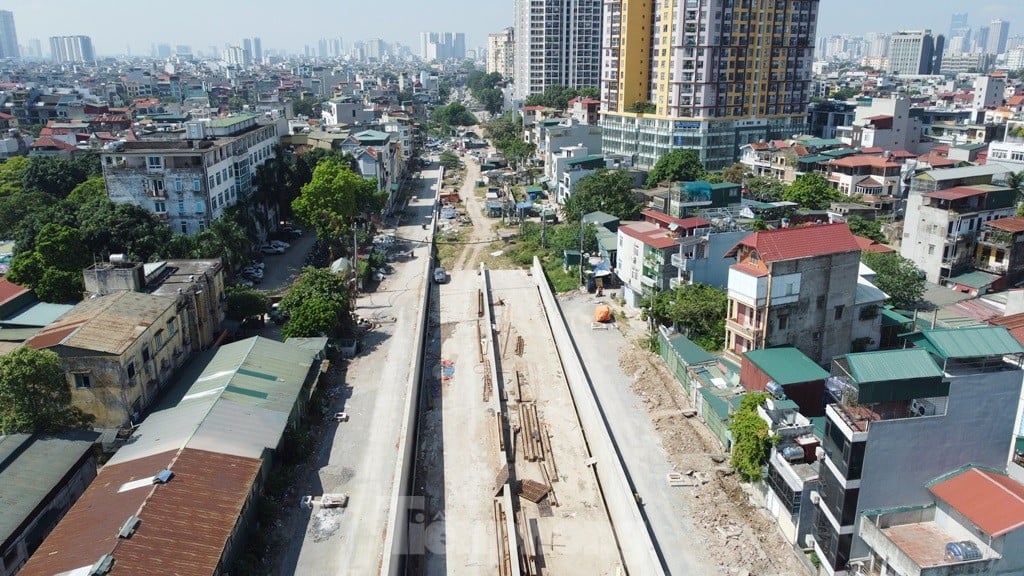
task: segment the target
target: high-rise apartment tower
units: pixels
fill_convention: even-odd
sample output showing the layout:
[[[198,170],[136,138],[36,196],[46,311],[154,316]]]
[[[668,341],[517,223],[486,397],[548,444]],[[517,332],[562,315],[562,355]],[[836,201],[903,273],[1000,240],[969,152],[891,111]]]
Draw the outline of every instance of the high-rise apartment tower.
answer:
[[[563,85],[576,88],[589,87],[598,88],[600,81],[602,0],[514,0],[515,51],[514,60],[515,98],[524,99],[531,94],[543,92],[548,86]]]
[[[707,169],[718,170],[735,162],[741,145],[765,139],[788,137],[804,130],[807,106],[811,97],[810,84],[819,1],[686,0],[608,0],[604,2],[602,49],[602,126],[604,130],[604,152],[631,155],[636,166],[649,169],[661,155],[674,148],[697,149]]]

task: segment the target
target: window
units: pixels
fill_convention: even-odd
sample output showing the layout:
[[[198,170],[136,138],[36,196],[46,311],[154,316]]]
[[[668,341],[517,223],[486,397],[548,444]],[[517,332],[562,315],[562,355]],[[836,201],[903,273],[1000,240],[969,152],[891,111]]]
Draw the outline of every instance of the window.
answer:
[[[215,187],[215,177],[211,175],[209,178],[209,188],[211,189]]]
[[[150,169],[162,169],[163,165],[162,157],[156,156],[147,157],[147,167]]]
[[[167,328],[167,332],[168,338],[172,338],[175,334],[177,329],[176,324],[176,318],[171,318],[166,322]]]
[[[928,254],[930,255],[934,254],[935,250],[935,245],[933,244],[929,244],[928,247]]]
[[[196,192],[200,192],[202,188],[202,182],[200,178],[194,178],[193,181],[193,190]]]
[[[134,378],[136,374],[136,370],[134,361],[130,361],[127,365],[127,374],[129,379]]]
[[[784,330],[788,328],[788,315],[780,315],[778,318],[778,330]]]
[[[845,306],[840,305],[835,307],[834,312],[834,320],[841,320],[843,315],[844,307]]]
[[[183,183],[181,179],[179,178],[178,177],[175,181],[175,189],[178,193],[179,192],[183,191]]]
[[[818,310],[820,310],[824,309],[825,305],[825,296],[819,296],[817,297],[816,306]]]
[[[161,329],[156,332],[154,336],[155,343],[157,350],[161,349],[164,345],[164,331]]]
[[[85,388],[92,388],[91,378],[88,373],[75,373],[74,376],[75,383],[75,387],[80,389]]]
[[[157,201],[155,202],[154,203],[154,211],[157,212],[166,212],[166,203],[162,201]]]
[[[148,347],[149,346],[143,346],[142,353],[142,358],[144,362],[148,362],[150,359],[150,351]]]
[[[180,214],[184,214],[185,210],[185,203],[183,200],[179,200],[178,203],[178,211]]]
[[[181,233],[184,234],[188,234],[188,227],[186,222],[181,222]]]

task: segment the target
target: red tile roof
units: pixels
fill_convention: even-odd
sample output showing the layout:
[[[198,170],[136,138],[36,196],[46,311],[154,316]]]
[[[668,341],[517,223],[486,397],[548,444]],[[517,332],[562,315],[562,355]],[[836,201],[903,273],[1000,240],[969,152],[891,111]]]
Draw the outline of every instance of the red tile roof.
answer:
[[[883,253],[888,253],[895,251],[891,248],[872,239],[856,235],[854,237],[860,247],[862,252]]]
[[[1004,326],[1018,342],[1024,343],[1024,313],[1018,313],[988,320],[989,325]]]
[[[35,139],[29,148],[55,148],[59,150],[77,150],[76,147],[60,140],[55,139],[49,136],[42,136],[42,137]]]
[[[756,232],[747,236],[725,254],[725,257],[734,256],[741,245],[750,247],[757,251],[761,260],[768,262],[781,261],[860,251],[860,247],[846,223],[831,224],[815,225]]]
[[[676,241],[677,236],[666,229],[647,222],[635,222],[626,224],[620,226],[618,230],[622,233],[643,243],[656,249],[664,249],[677,246]]]
[[[846,157],[829,161],[829,166],[852,167],[861,167],[866,166],[882,168],[899,168],[900,164],[880,156],[864,155],[852,155]]]
[[[770,272],[757,268],[746,263],[738,263],[730,266],[730,268],[738,271],[750,276],[759,277],[767,276]]]
[[[922,194],[923,196],[952,201],[966,198],[974,196],[985,195],[986,191],[964,186],[955,187]]]
[[[969,468],[929,487],[929,491],[958,511],[989,535],[993,537],[998,537],[1024,526],[1024,486],[1007,476],[996,472],[975,468]]]
[[[698,217],[690,217],[683,219],[677,218],[659,211],[649,209],[641,211],[641,215],[649,222],[657,224],[664,228],[666,228],[673,224],[680,228],[688,230],[710,226],[711,222]]]
[[[880,154],[884,152],[884,148],[876,146],[874,147],[869,147],[861,148],[860,151],[863,154]]]
[[[29,289],[13,283],[2,277],[0,277],[0,306],[30,291]]]
[[[890,157],[895,158],[913,158],[917,156],[917,155],[911,152],[904,150],[896,150],[891,152]]]
[[[1024,217],[1018,216],[1009,217],[992,220],[986,223],[988,225],[1007,232],[1014,233],[1024,232]]]

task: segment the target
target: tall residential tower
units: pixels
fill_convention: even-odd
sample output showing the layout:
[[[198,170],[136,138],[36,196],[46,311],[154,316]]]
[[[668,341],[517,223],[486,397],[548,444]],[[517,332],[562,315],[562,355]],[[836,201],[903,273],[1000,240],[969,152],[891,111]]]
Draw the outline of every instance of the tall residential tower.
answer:
[[[13,13],[5,10],[0,10],[0,58],[16,58],[20,56],[14,21]]]
[[[548,86],[563,85],[577,88],[586,87],[598,88],[600,81],[602,0],[514,0],[515,51],[514,60],[515,98],[520,99],[541,92]]]
[[[787,137],[803,131],[810,96],[810,83],[819,0],[760,2],[745,0],[605,0],[602,51],[602,122],[605,153],[631,155],[638,168],[650,168],[661,155],[675,148],[697,149],[707,169],[720,170],[736,161],[740,146],[760,140]]]
[[[54,62],[58,64],[65,63],[83,63],[92,62],[96,59],[90,36],[77,35],[75,36],[56,36],[50,37],[51,56]]]

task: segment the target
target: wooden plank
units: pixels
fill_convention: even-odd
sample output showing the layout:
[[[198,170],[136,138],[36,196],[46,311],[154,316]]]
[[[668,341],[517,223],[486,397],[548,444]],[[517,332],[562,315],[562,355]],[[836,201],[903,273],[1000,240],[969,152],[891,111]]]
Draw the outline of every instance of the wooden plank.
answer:
[[[541,436],[544,447],[545,455],[545,460],[550,466],[552,475],[550,481],[551,483],[559,481],[559,476],[557,467],[550,444],[550,438],[546,424],[541,424]]]

